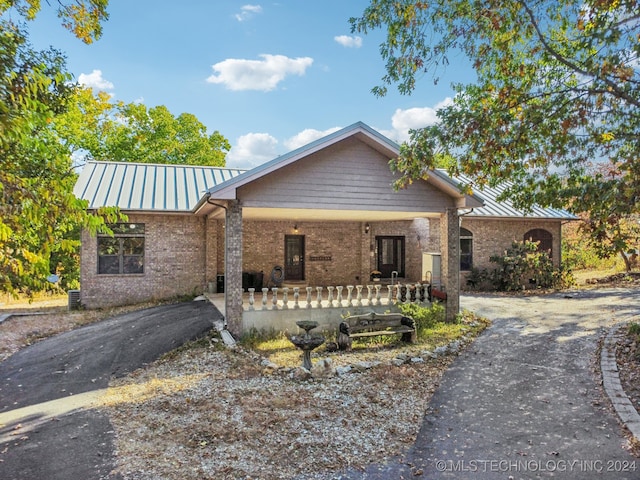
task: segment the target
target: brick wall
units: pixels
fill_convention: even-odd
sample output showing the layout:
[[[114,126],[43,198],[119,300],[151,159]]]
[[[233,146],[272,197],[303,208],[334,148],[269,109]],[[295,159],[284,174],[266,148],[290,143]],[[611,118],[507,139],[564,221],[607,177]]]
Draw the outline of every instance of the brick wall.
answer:
[[[246,220],[243,229],[244,244],[243,253],[244,263],[243,268],[247,271],[263,271],[265,276],[265,284],[270,276],[274,266],[284,266],[285,256],[285,235],[301,235],[305,237],[305,281],[310,285],[319,285],[354,284],[360,282],[363,274],[361,266],[362,236],[360,222],[328,222],[324,223],[283,221],[273,222]],[[322,257],[322,260],[310,260],[310,257]],[[297,232],[293,229],[297,225]]]
[[[552,254],[554,263],[558,268],[560,264],[561,254],[561,223],[557,221],[533,220],[482,219],[462,216],[461,227],[473,232],[473,266],[479,268],[491,268],[496,265],[489,261],[491,256],[501,254],[512,245],[513,240],[522,241],[525,233],[532,229],[542,228],[550,232],[553,238]]]
[[[365,284],[369,282],[369,273],[376,268],[376,236],[405,236],[405,282],[422,282],[422,252],[441,252],[440,220],[436,218],[389,222],[370,222],[370,232],[365,232],[365,222],[306,222],[280,221],[276,222],[243,220],[242,271],[264,271],[265,287],[274,265],[284,266],[284,235],[293,234],[305,235],[305,279],[307,284],[314,286]],[[216,276],[225,271],[225,222],[221,220],[209,220],[191,215],[153,215],[129,214],[130,223],[145,223],[145,273],[140,275],[97,275],[97,240],[85,232],[82,237],[81,302],[88,307],[95,308],[126,304],[204,291],[210,282],[216,282]],[[488,257],[504,252],[514,239],[522,240],[524,233],[533,228],[544,228],[553,234],[553,258],[557,266],[560,261],[561,222],[549,221],[497,220],[463,217],[461,226],[473,232],[473,265],[479,267],[492,267]],[[299,229],[294,232],[294,223]]]
[[[370,222],[370,231],[365,233],[365,222],[302,222],[286,221],[274,222],[245,220],[243,232],[243,270],[248,271],[264,271],[265,284],[274,266],[284,266],[284,251],[285,235],[303,235],[305,239],[305,281],[313,286],[365,284],[369,282],[370,272],[376,268],[376,236],[405,236],[405,250],[406,280],[415,282],[421,280],[422,251],[439,251],[438,220],[418,219],[412,221],[382,222]],[[313,256],[320,259],[312,260]]]
[[[145,223],[145,242],[144,273],[129,275],[97,275],[97,238],[83,231],[81,253],[81,303],[89,308],[99,308],[116,305],[121,305],[202,292],[206,285],[205,253],[206,255],[205,228],[206,219],[189,215],[151,215],[129,214],[129,223]]]

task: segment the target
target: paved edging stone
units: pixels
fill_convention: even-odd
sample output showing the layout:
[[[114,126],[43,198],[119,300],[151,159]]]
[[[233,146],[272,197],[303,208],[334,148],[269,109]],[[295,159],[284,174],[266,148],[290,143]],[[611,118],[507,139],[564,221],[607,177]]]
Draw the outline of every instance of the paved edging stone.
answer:
[[[640,416],[623,389],[620,381],[619,372],[616,360],[616,347],[619,336],[618,332],[619,326],[614,326],[609,331],[604,341],[601,351],[601,361],[600,363],[604,389],[621,421],[629,430],[635,439],[640,441]]]

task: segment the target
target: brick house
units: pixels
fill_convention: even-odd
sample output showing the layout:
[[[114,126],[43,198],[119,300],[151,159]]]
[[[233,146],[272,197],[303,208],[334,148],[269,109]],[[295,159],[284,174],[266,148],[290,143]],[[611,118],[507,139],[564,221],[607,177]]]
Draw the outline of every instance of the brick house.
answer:
[[[461,271],[488,265],[489,257],[506,249],[514,239],[533,238],[551,250],[554,263],[560,264],[561,223],[574,218],[562,210],[536,209],[527,216],[507,204],[495,202],[496,191],[489,190],[469,195],[461,194],[458,183],[439,170],[397,192],[392,187],[394,177],[387,163],[398,154],[398,145],[363,123],[357,123],[248,171],[222,168],[104,162],[87,162],[77,181],[74,194],[88,201],[88,209],[117,205],[128,217],[128,223],[116,226],[115,237],[82,235],[80,302],[89,309],[224,289],[224,308],[229,330],[236,335],[243,331],[243,289],[276,283],[306,286],[366,285],[373,281],[432,282],[448,292],[447,313],[457,314]]]

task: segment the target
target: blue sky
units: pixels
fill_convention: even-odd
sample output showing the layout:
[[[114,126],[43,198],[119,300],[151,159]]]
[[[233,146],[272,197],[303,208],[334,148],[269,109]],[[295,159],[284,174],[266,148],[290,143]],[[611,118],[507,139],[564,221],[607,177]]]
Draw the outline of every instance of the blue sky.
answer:
[[[422,78],[413,96],[401,96],[391,88],[386,98],[376,98],[370,89],[379,83],[385,69],[378,48],[384,37],[380,31],[358,36],[350,33],[349,17],[361,15],[368,2],[364,0],[325,0],[321,1],[283,0],[262,2],[186,0],[180,2],[160,0],[110,0],[102,39],[87,46],[62,28],[52,9],[44,1],[42,14],[29,26],[32,44],[38,48],[53,46],[66,54],[68,67],[78,81],[110,93],[115,99],[127,102],[142,101],[148,108],[163,104],[175,115],[185,112],[194,114],[212,132],[217,130],[230,141],[232,148],[227,157],[227,166],[248,168],[264,162],[343,127],[361,120],[399,143],[406,139],[408,129],[426,126],[435,120],[435,109],[449,101],[453,93],[451,82],[466,82],[472,73],[468,66],[452,64],[440,74],[440,80],[436,86],[431,76]]]

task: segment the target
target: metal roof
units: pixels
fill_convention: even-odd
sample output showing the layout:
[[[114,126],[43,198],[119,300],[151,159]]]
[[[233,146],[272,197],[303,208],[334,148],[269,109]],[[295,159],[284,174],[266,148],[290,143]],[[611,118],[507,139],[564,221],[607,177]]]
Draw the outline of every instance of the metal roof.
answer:
[[[235,169],[205,166],[167,165],[121,162],[105,162],[91,161],[86,164],[81,172],[74,188],[76,197],[89,201],[88,209],[94,209],[104,206],[116,206],[125,211],[137,210],[146,211],[191,212],[208,189],[232,179],[245,171],[241,169]]]
[[[563,209],[545,208],[536,205],[532,206],[531,211],[525,211],[514,207],[512,202],[508,200],[497,200],[500,194],[510,185],[508,181],[496,187],[484,187],[481,189],[474,189],[474,195],[481,198],[484,202],[484,206],[474,210],[466,215],[472,217],[515,218],[549,219],[562,220],[578,220],[576,216]],[[468,177],[461,175],[454,179],[461,184],[468,185],[473,185],[472,180]]]
[[[365,141],[391,155],[399,153],[399,146],[361,121],[250,170],[217,167],[116,162],[105,162],[91,161],[86,163],[73,189],[76,196],[89,202],[89,210],[105,206],[116,206],[125,211],[192,212],[205,201],[207,192],[217,198],[235,198],[236,188],[269,173],[275,172],[288,164],[352,135],[359,135]],[[510,200],[498,201],[498,197],[509,184],[496,187],[485,187],[474,191],[472,197],[485,204],[481,207],[476,207],[467,216],[493,218],[519,218],[573,220],[578,218],[564,210],[534,206],[529,213],[515,208]],[[473,184],[470,178],[463,176],[452,178],[443,170],[434,170],[429,174],[438,181],[439,188],[452,192],[462,184]]]

